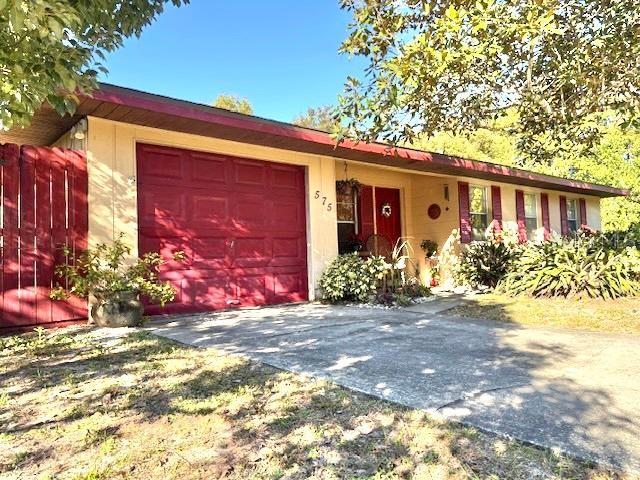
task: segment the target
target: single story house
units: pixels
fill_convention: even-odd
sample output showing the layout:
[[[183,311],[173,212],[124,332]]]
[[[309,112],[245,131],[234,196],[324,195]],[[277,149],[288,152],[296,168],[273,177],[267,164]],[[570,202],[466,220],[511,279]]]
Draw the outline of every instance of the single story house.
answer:
[[[121,232],[134,253],[185,251],[188,260],[183,264],[169,264],[163,275],[177,288],[176,300],[164,311],[181,312],[310,300],[318,297],[318,281],[327,264],[356,241],[366,244],[370,237],[393,244],[398,237],[410,237],[416,262],[425,267],[420,242],[428,238],[442,245],[454,229],[460,229],[462,242],[474,241],[493,220],[517,229],[521,237],[542,237],[552,232],[567,233],[585,224],[599,230],[601,198],[627,194],[624,190],[530,172],[515,168],[388,145],[345,142],[337,146],[331,136],[323,132],[103,83],[92,97],[83,98],[74,116],[61,117],[45,105],[28,128],[0,133],[0,143],[65,146],[86,151],[88,174],[88,244],[109,241]],[[354,178],[362,185],[357,192],[336,188],[337,181]]]

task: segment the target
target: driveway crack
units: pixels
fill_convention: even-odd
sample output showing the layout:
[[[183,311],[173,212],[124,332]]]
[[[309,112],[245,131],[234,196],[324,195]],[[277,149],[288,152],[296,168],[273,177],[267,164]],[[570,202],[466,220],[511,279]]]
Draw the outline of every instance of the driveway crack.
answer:
[[[463,403],[467,401],[472,400],[484,394],[498,391],[505,390],[522,387],[529,385],[529,383],[515,383],[509,385],[496,387],[480,390],[474,391],[467,394],[463,394],[462,397],[453,400],[436,408],[437,413],[438,412],[446,408]]]

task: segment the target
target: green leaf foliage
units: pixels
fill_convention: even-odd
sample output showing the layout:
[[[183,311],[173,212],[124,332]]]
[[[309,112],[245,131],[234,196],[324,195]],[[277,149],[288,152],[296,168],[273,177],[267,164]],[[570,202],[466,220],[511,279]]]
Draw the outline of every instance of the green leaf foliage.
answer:
[[[170,283],[158,280],[158,268],[166,262],[158,253],[147,253],[134,261],[129,261],[131,254],[131,250],[122,240],[122,235],[111,244],[98,244],[95,248],[87,249],[74,259],[72,253],[68,247],[64,247],[64,255],[66,262],[56,267],[56,273],[60,278],[64,279],[63,283],[51,292],[51,299],[65,299],[71,294],[86,298],[92,295],[99,300],[104,300],[119,292],[130,292],[143,295],[154,301],[158,302],[162,305],[173,300],[175,292]],[[176,252],[173,256],[172,260],[180,262],[184,260],[184,253]]]
[[[162,12],[169,1],[176,6],[187,4],[189,0],[1,0],[0,4],[0,130],[28,124],[34,112],[46,101],[60,114],[73,113],[77,104],[79,93],[87,93],[96,88],[96,79],[99,71],[107,72],[102,63],[106,53],[121,47],[126,38],[140,35],[144,27],[148,25]]]
[[[519,247],[500,240],[492,240],[473,242],[466,247],[460,254],[458,262],[455,266],[454,271],[455,278],[458,283],[476,288],[486,287],[494,289],[499,282],[511,269],[513,263],[519,252]]]
[[[385,261],[384,257],[370,257],[364,260],[355,253],[337,256],[323,273],[320,279],[320,285],[325,299],[331,302],[352,301],[365,302],[375,293],[380,283],[385,276],[389,266]]]
[[[410,142],[420,136],[431,137],[439,132],[473,132],[513,117],[507,131],[516,136],[518,148],[536,161],[549,160],[559,153],[592,146],[602,134],[597,122],[602,112],[612,112],[614,122],[622,128],[640,124],[640,79],[638,75],[640,6],[635,0],[590,1],[484,0],[471,2],[464,0],[389,1],[385,0],[341,0],[342,7],[353,15],[349,35],[340,49],[344,54],[366,58],[368,65],[362,78],[347,78],[340,104],[344,127],[339,138],[349,137],[369,141],[380,140],[396,144]]]
[[[244,114],[249,115],[253,115],[253,108],[251,104],[248,99],[234,95],[228,94],[221,94],[213,101],[212,105],[217,108],[225,109],[230,111]]]
[[[304,127],[331,133],[335,132],[339,125],[339,117],[335,107],[329,106],[323,106],[315,108],[308,108],[305,113],[293,119],[292,123]]]
[[[640,252],[636,246],[627,245],[624,241],[613,241],[614,237],[600,234],[592,235],[581,233],[571,237],[527,245],[513,263],[509,273],[500,282],[497,290],[512,295],[528,295],[536,297],[585,297],[610,299],[640,294]]]

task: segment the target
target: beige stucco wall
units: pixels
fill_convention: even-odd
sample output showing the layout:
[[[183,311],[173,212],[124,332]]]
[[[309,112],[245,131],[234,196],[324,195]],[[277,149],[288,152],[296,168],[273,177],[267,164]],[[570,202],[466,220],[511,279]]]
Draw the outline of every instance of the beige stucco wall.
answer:
[[[563,195],[569,198],[584,198],[587,202],[588,225],[600,230],[600,199],[596,197],[580,196],[535,188],[523,187],[510,184],[458,177],[436,175],[403,171],[389,167],[379,167],[351,162],[347,162],[347,173],[344,172],[344,161],[340,160],[336,162],[336,179],[355,178],[363,184],[374,186],[397,188],[401,191],[402,225],[402,234],[409,239],[412,249],[413,263],[417,266],[423,280],[426,280],[427,268],[423,253],[419,246],[422,240],[428,239],[437,242],[439,247],[443,246],[454,230],[459,229],[458,182],[463,181],[484,187],[497,186],[501,187],[501,201],[504,227],[517,231],[515,199],[516,188],[536,195],[538,222],[539,228],[537,232],[538,238],[543,238],[542,218],[540,200],[540,193],[547,193],[549,197],[550,222],[552,231],[560,233],[560,219],[559,196]],[[429,205],[438,203],[442,212],[438,219],[430,219],[427,212]],[[490,188],[488,200],[489,214],[491,219],[491,205]],[[445,186],[449,187],[449,201],[445,199]]]
[[[344,161],[340,159],[144,127],[88,117],[87,152],[89,180],[89,243],[93,244],[111,240],[122,233],[126,242],[131,246],[133,255],[137,255],[137,232],[136,142],[141,142],[306,166],[307,176],[307,231],[310,297],[314,298],[318,280],[325,267],[337,254],[337,241],[335,208],[327,209],[327,203],[335,204],[335,180],[345,178]],[[515,226],[515,191],[517,187],[513,185],[404,171],[396,168],[375,166],[348,161],[346,175],[368,185],[401,189],[402,235],[411,239],[414,258],[424,275],[424,259],[419,244],[422,239],[432,239],[442,246],[453,230],[458,228],[458,179],[485,186],[496,185],[501,186],[503,217],[506,225]],[[559,192],[546,191],[549,195],[551,228],[560,231]],[[589,226],[600,228],[599,198],[581,196],[587,200]],[[442,207],[442,216],[434,221],[427,216],[427,207],[434,202]],[[444,185],[449,186],[449,202],[444,199]],[[541,189],[521,188],[526,192],[541,193]],[[540,204],[538,206],[539,225],[542,225]]]

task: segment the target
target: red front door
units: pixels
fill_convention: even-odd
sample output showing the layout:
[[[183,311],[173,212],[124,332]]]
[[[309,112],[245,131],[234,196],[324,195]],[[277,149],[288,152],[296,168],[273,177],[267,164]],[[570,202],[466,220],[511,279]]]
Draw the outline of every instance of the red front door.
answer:
[[[400,197],[400,190],[391,188],[375,187],[375,204],[376,226],[377,234],[384,236],[390,241],[392,248],[401,236]]]
[[[226,156],[151,145],[137,144],[139,240],[140,253],[159,251],[167,258],[175,250],[183,250],[188,258],[184,264],[170,263],[163,267],[161,278],[171,281],[177,292],[176,299],[163,310],[153,306],[148,307],[149,313],[201,311],[222,308],[302,301],[308,298],[306,250],[305,183],[303,167]]]

